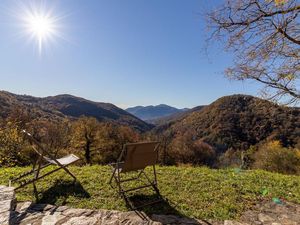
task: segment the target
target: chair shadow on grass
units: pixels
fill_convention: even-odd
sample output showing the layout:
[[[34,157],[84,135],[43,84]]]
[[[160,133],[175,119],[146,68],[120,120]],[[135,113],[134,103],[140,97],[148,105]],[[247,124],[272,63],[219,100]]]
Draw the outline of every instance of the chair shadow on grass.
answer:
[[[91,197],[89,193],[85,190],[81,183],[77,181],[78,182],[67,181],[57,180],[53,186],[49,188],[45,191],[38,194],[34,194],[36,195],[36,203],[42,204],[46,204],[57,205],[58,202],[59,204],[60,205],[64,205],[66,204],[69,197],[72,196],[78,198],[89,198]]]
[[[153,221],[159,222],[163,224],[172,224],[174,220],[184,220],[184,222],[193,225],[201,224],[200,222],[183,214],[176,209],[176,204],[167,199],[163,198],[161,195],[155,194],[149,195],[137,194],[129,197],[125,200],[128,210],[132,210],[132,208],[138,207],[148,202],[152,202],[158,199],[162,201],[146,206],[142,207],[137,210],[134,210],[142,219],[147,220],[149,217]],[[210,224],[208,221],[204,221],[209,225]]]

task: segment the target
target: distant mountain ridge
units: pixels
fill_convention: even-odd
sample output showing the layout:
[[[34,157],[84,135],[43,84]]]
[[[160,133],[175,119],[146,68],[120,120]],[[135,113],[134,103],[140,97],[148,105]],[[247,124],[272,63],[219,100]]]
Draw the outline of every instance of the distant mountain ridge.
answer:
[[[78,97],[66,94],[41,98],[25,95],[19,95],[0,90],[0,117],[5,117],[16,107],[21,107],[29,111],[33,116],[46,118],[56,120],[54,119],[71,118],[77,118],[81,116],[87,116],[94,117],[100,121],[112,121],[121,124],[130,126],[140,131],[149,131],[153,126],[145,122],[122,109],[121,109],[114,105],[109,103],[95,102]]]
[[[127,108],[126,111],[145,121],[151,121],[164,117],[170,116],[180,112],[186,111],[188,109],[180,109],[164,104],[159,104],[161,105],[152,106],[154,105],[146,106],[139,106]]]
[[[176,113],[166,116],[155,119],[151,121],[155,126],[160,126],[165,124],[174,123],[174,122],[179,120],[183,118],[193,112],[202,110],[203,109],[207,106],[204,105],[200,105],[190,109],[185,109]]]

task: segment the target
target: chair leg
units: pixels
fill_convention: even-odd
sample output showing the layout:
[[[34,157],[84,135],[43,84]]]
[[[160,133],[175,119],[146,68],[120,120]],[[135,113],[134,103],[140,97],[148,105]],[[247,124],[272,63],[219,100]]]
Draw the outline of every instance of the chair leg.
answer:
[[[127,206],[128,207],[138,215],[141,219],[145,221],[149,221],[149,220],[143,213],[143,212],[137,210],[135,206],[132,204],[128,198],[125,193],[122,193],[122,196],[125,201],[125,202]]]
[[[116,168],[115,168],[112,174],[108,183],[112,186],[112,184],[111,184],[116,172]]]
[[[144,171],[143,172],[143,173],[146,178],[151,185],[155,192],[159,195],[160,195],[159,189],[157,188],[157,184],[156,179],[153,183]]]
[[[114,179],[119,190],[119,194],[121,194],[122,190],[121,186],[119,171],[116,171],[119,169],[115,168],[114,168],[113,172],[108,183],[112,188],[117,188],[115,187],[114,187],[112,183],[113,183],[113,179]]]
[[[38,189],[37,191],[36,185],[34,180],[33,185],[33,189],[36,200],[36,202],[39,202]]]
[[[117,176],[115,176],[115,179],[119,189],[119,194],[120,194],[124,193],[122,188],[120,174],[119,169],[117,172]]]
[[[159,197],[159,198],[163,198],[162,197],[159,190],[157,186],[157,181],[155,167],[153,167],[154,179],[154,181],[151,180],[144,170],[142,170],[140,174],[143,174],[146,178],[149,183],[152,187],[153,189]]]
[[[62,169],[66,170],[64,171],[67,172],[74,180],[75,183],[77,179],[66,167],[64,167],[63,165]]]

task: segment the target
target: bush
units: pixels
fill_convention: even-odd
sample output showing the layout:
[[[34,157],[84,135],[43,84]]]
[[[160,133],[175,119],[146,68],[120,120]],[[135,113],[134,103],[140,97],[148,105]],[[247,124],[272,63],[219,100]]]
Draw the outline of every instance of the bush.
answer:
[[[240,152],[235,150],[235,149],[230,148],[218,157],[217,167],[219,168],[234,167],[240,167],[241,163],[241,159]]]
[[[300,151],[296,149],[283,147],[279,141],[271,141],[259,146],[257,150],[254,154],[254,161],[253,168],[257,168],[275,172],[290,174],[300,174]]]
[[[215,160],[216,154],[214,148],[208,144],[199,139],[198,140],[194,140],[192,136],[188,133],[185,133],[185,134],[177,136],[171,143],[171,145],[170,149],[168,153],[171,158],[177,163],[184,163],[196,165],[212,165]]]
[[[23,138],[18,128],[7,128],[9,129],[1,130],[0,133],[0,167],[22,166],[29,165],[31,162],[31,157],[28,153],[28,146],[24,145]]]

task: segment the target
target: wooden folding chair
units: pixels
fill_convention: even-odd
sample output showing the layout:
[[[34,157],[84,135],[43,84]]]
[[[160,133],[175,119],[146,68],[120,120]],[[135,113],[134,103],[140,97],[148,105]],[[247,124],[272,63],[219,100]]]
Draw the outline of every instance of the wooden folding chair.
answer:
[[[35,184],[35,181],[39,180],[61,169],[62,169],[71,176],[74,180],[75,183],[76,179],[76,178],[66,167],[74,163],[80,159],[80,158],[73,154],[71,154],[59,159],[54,158],[50,153],[50,152],[43,147],[40,142],[39,142],[29,133],[24,130],[21,132],[28,138],[31,143],[34,150],[38,155],[37,161],[33,164],[33,166],[32,170],[28,171],[9,181],[9,186],[10,186],[15,182],[19,183],[19,186],[15,188],[16,190],[25,186],[31,183]],[[50,171],[42,175],[40,175],[41,170],[51,165],[56,165],[57,167]],[[33,176],[33,178],[29,179],[28,178],[29,176]],[[44,164],[42,163],[47,162]]]
[[[133,210],[162,201],[157,185],[157,178],[156,174],[155,165],[158,159],[158,150],[159,142],[144,142],[140,143],[133,143],[124,145],[123,149],[117,162],[111,164],[112,168],[113,168],[112,175],[108,183],[113,187],[112,182],[114,178],[116,183],[119,190],[119,194],[123,197],[130,207]],[[133,206],[129,200],[126,194],[127,193],[149,187],[153,189],[159,197],[159,199],[139,206]],[[143,174],[146,179],[147,183],[143,185],[128,189],[124,189],[123,183],[128,182],[135,180],[141,180]],[[137,172],[137,176],[132,178],[122,179],[122,174],[130,172]],[[145,169],[148,166],[152,166],[153,172],[153,180],[146,174]]]

